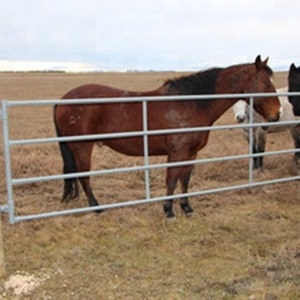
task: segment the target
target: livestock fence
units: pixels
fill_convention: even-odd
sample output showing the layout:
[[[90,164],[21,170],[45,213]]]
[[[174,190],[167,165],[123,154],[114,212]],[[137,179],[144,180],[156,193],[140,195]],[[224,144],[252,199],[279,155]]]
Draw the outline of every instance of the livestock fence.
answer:
[[[162,201],[170,199],[178,199],[184,196],[193,197],[202,195],[242,189],[277,183],[281,183],[300,179],[300,175],[261,181],[256,182],[253,178],[252,161],[252,157],[259,156],[276,155],[289,153],[293,153],[300,150],[294,149],[289,149],[277,151],[271,151],[259,154],[252,154],[253,139],[252,134],[254,127],[265,126],[277,126],[298,124],[300,121],[292,121],[269,123],[253,123],[253,103],[255,97],[281,96],[296,95],[300,93],[277,93],[259,94],[255,94],[198,95],[188,96],[162,96],[156,97],[112,98],[69,100],[60,100],[2,101],[2,110],[0,110],[0,119],[2,119],[6,185],[7,199],[0,207],[0,212],[8,214],[8,219],[10,224],[22,221],[80,213],[93,211],[97,208],[105,210],[112,208],[116,208]],[[112,100],[119,103],[132,102],[140,102],[142,106],[143,127],[141,131],[106,134],[99,134],[80,136],[72,136],[26,139],[11,139],[10,134],[9,109],[13,107],[36,106],[53,106],[57,104],[63,105],[90,104],[98,104],[111,102]],[[13,176],[11,160],[11,148],[17,146],[23,146],[31,144],[41,144],[76,141],[95,140],[102,139],[123,138],[125,137],[142,137],[144,145],[144,155],[143,164],[138,166],[133,166],[67,174],[63,174],[34,177],[17,178]],[[50,211],[39,213],[19,215],[15,210],[14,190],[17,186],[45,182],[61,180],[68,178],[76,178],[88,176],[96,176],[128,172],[133,172],[140,171],[144,172],[144,198],[136,200],[125,199],[121,202],[101,205],[97,207],[86,207],[56,211]],[[216,100],[222,98],[232,99],[249,97],[250,109],[250,121],[246,124],[238,124],[203,127],[179,128],[163,130],[148,130],[147,109],[149,101],[192,100]],[[209,131],[235,129],[248,128],[250,133],[249,152],[245,154],[210,158],[168,163],[159,163],[149,164],[148,141],[149,136],[156,135],[182,133],[190,133],[204,131]],[[220,162],[243,159],[249,159],[248,178],[245,183],[216,188],[195,191],[184,194],[178,193],[172,196],[151,197],[151,186],[149,174],[150,170],[195,164],[195,165],[209,163]],[[44,196],[40,194],[40,199]]]

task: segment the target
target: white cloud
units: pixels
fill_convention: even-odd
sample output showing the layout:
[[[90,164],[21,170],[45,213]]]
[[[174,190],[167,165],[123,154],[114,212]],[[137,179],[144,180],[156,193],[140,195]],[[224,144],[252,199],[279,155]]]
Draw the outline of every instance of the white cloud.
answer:
[[[95,71],[95,67],[89,64],[71,62],[65,63],[67,62],[47,61],[37,61],[7,60],[0,60],[0,71],[2,72],[7,71],[11,71],[15,72],[20,71],[55,71],[78,72],[84,72]]]

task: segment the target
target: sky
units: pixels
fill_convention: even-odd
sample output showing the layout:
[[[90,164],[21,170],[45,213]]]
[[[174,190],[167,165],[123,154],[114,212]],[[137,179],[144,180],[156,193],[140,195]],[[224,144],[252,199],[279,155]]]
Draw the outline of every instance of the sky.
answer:
[[[37,69],[80,71],[170,70],[181,71],[199,70],[217,66],[221,67],[239,63],[252,62],[259,53],[264,58],[269,57],[269,64],[275,70],[288,70],[291,63],[300,64],[300,40],[299,36],[300,20],[299,16],[300,0],[253,0],[249,1],[233,0],[86,0],[53,0],[49,1],[33,0],[11,0],[5,2],[0,11],[0,70]]]

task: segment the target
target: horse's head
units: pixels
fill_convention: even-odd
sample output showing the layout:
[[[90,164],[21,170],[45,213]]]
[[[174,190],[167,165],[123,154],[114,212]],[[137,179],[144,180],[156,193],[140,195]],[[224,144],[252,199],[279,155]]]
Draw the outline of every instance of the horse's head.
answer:
[[[241,100],[238,100],[233,106],[233,110],[235,118],[238,123],[244,123],[247,117],[247,103],[245,101]]]
[[[256,57],[255,63],[250,65],[249,73],[247,77],[243,92],[248,93],[276,93],[276,90],[272,81],[272,75],[273,73],[271,69],[267,64],[268,62],[268,58],[262,62],[260,55]],[[261,115],[268,121],[278,121],[280,116],[281,106],[278,97],[272,96],[268,97],[254,97],[254,107],[257,112]],[[245,99],[248,104],[250,99]]]
[[[291,92],[300,92],[300,67],[297,68],[294,63],[290,66],[288,78],[288,87],[289,85],[288,91]],[[299,116],[300,116],[300,95],[298,96],[289,96],[289,102],[292,104],[293,108],[294,115]]]

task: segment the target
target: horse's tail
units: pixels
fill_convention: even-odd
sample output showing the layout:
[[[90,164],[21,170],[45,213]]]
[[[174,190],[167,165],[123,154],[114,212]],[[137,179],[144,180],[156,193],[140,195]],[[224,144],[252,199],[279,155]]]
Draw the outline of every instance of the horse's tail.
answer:
[[[74,156],[67,143],[65,142],[59,142],[60,151],[62,156],[63,162],[63,170],[64,174],[73,173],[77,172],[76,162],[75,161]],[[64,191],[62,197],[62,202],[78,197],[79,193],[78,188],[78,178],[65,178],[64,181]],[[61,137],[62,135],[58,126],[56,118],[56,109],[57,105],[55,105],[54,108],[53,115],[56,133],[58,137]]]

